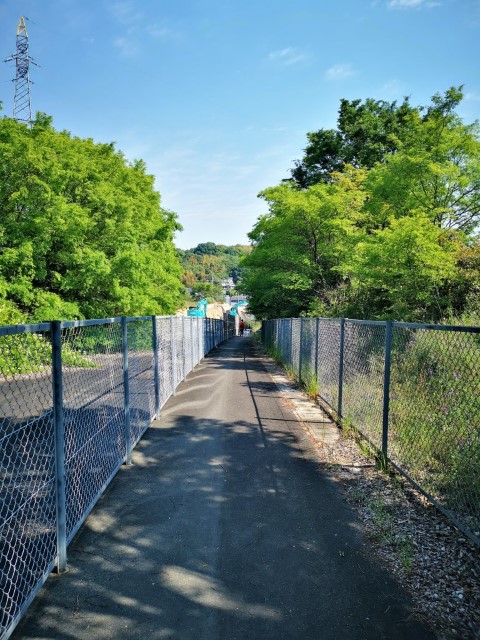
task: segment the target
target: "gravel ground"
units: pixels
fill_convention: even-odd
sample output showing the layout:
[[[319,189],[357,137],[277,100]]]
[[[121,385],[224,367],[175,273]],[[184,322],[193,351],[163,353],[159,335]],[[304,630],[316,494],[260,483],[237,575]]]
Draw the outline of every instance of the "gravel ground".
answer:
[[[381,562],[391,570],[412,595],[419,615],[425,618],[441,640],[456,638],[475,640],[480,639],[480,549],[461,532],[420,494],[411,487],[398,474],[390,475],[383,473],[374,465],[374,461],[361,455],[355,442],[351,439],[343,437],[333,447],[323,451],[325,459],[337,480],[345,491],[346,498],[356,509],[372,542],[371,549]],[[354,466],[344,466],[345,459],[349,459]]]
[[[394,574],[410,593],[416,605],[416,614],[424,618],[434,630],[440,640],[480,640],[480,549],[397,473],[386,474],[380,469],[364,442],[353,434],[341,432],[341,437],[329,443],[314,441],[319,457],[345,493],[345,498],[356,510],[371,544],[371,553]],[[294,381],[290,379],[289,384],[298,388]],[[274,367],[279,372],[284,370]]]

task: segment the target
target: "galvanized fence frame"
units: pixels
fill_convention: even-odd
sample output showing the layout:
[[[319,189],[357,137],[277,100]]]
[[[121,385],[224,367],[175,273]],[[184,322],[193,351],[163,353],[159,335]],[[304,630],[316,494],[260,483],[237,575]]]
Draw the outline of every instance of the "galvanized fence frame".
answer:
[[[303,384],[316,384],[318,396],[341,423],[348,422],[369,442],[383,461],[389,463],[475,543],[480,544],[480,327],[472,327],[381,321],[317,318],[290,318],[265,321],[262,326],[262,341],[292,372]]]
[[[221,320],[168,316],[147,316],[71,321],[0,327],[0,640],[7,640],[50,573],[66,571],[69,544],[122,464],[130,463],[132,450],[178,385],[209,351],[225,340],[233,331]]]

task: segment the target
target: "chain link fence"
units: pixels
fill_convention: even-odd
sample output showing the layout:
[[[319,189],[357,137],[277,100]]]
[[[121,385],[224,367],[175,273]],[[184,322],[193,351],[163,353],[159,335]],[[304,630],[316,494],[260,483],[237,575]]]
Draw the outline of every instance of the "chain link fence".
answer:
[[[232,328],[221,320],[169,316],[121,318],[0,327],[0,640],[6,640],[53,569],[65,571],[68,545],[122,464],[130,460],[132,449],[178,385],[209,351],[225,340]]]
[[[377,451],[462,530],[467,536],[480,546],[480,328],[339,319],[298,318],[265,321],[262,328],[262,338],[267,347],[305,384],[316,387],[318,395],[342,421],[351,424]]]

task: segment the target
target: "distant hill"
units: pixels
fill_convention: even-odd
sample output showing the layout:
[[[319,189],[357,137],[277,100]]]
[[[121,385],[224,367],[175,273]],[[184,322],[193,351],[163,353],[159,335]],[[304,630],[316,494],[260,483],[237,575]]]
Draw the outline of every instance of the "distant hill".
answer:
[[[237,245],[229,246],[206,242],[187,250],[175,249],[183,269],[182,281],[185,286],[193,290],[193,293],[198,293],[212,298],[221,299],[223,292],[221,288],[221,281],[232,277],[235,287],[240,279],[242,270],[240,266],[241,257],[251,252],[251,247],[247,245]]]

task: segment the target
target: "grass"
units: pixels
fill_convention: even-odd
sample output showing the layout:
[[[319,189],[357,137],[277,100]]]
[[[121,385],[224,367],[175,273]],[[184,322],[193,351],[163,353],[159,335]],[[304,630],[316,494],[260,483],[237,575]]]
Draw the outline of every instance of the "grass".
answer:
[[[413,568],[414,552],[414,548],[413,541],[411,537],[407,535],[400,534],[396,536],[396,543],[402,566],[403,570],[407,575],[411,574]]]
[[[318,393],[318,380],[316,375],[314,371],[310,369],[306,368],[302,373],[302,378],[301,383],[308,397],[313,400],[316,400]]]
[[[414,555],[414,547],[412,537],[405,533],[397,531],[397,525],[395,517],[395,505],[388,505],[381,494],[376,494],[367,496],[360,489],[356,489],[355,492],[351,492],[350,497],[356,503],[365,507],[369,515],[375,531],[375,536],[380,544],[388,546],[392,549],[399,560],[403,570],[406,575],[410,575],[413,569]]]
[[[343,418],[340,425],[345,437],[353,439],[362,455],[366,458],[373,458],[378,459],[378,451],[374,449],[360,432],[349,418]]]

